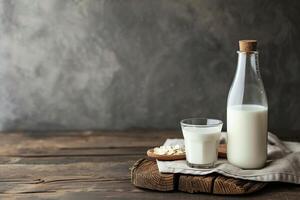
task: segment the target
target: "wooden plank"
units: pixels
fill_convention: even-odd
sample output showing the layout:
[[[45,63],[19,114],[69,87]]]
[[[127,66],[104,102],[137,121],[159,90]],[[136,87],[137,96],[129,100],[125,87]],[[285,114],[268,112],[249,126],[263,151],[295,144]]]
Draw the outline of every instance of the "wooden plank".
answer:
[[[118,162],[125,162],[133,164],[135,161],[141,158],[141,155],[121,155],[123,156],[116,155],[112,155],[110,156],[69,156],[39,157],[0,157],[0,165],[2,164],[9,165],[13,164],[36,165],[42,165],[40,164],[49,165],[47,164],[56,165],[74,163],[88,162],[91,163],[101,163],[105,162],[109,163]],[[130,165],[127,166],[130,167]]]
[[[174,137],[180,137],[179,132],[173,132],[168,131],[156,133],[149,132],[141,133],[137,137],[137,133],[129,134],[125,134],[122,132],[118,132],[109,134],[105,132],[102,134],[90,132],[79,133],[78,135],[62,135],[39,137],[35,137],[22,133],[14,133],[8,134],[0,133],[0,138],[5,138],[0,141],[0,156],[32,156],[59,155],[71,155],[74,151],[74,156],[79,154],[85,155],[87,151],[88,153],[96,152],[93,154],[102,154],[101,151],[114,151],[114,147],[121,148],[130,148],[129,147],[138,149],[139,147],[143,149],[161,145],[167,138]]]
[[[118,162],[110,163],[112,162],[94,163],[77,163],[53,165],[49,164],[31,165],[30,164],[26,165],[14,164],[7,166],[0,165],[0,193],[11,193],[15,194],[22,193],[44,192],[63,191],[96,191],[101,190],[102,184],[115,184],[115,182],[126,181],[127,184],[130,184],[129,167],[130,163],[126,162]],[[97,188],[97,184],[101,184],[101,188]]]
[[[114,162],[98,162],[94,163],[90,162],[82,162],[63,164],[38,164],[40,165],[32,164],[0,164],[0,180],[17,179],[23,179],[27,180],[30,179],[32,180],[41,179],[45,180],[52,179],[52,177],[72,177],[76,176],[90,177],[94,178],[95,177],[111,178],[120,177],[129,177],[129,169],[131,162],[125,161],[119,161]]]
[[[197,200],[201,199],[208,200],[223,199],[229,200],[233,200],[240,199],[240,196],[221,196],[202,194],[191,194],[179,192],[170,192],[166,193],[158,192],[154,192],[147,190],[143,190],[135,187],[125,181],[121,182],[95,182],[95,185],[93,185],[94,190],[87,189],[84,185],[77,190],[70,189],[69,187],[67,191],[62,190],[45,192],[36,190],[32,193],[6,194],[0,193],[0,199],[73,199],[87,199],[91,200],[102,199],[122,199],[126,200],[139,199],[147,199],[151,200],[155,199],[162,200],[171,199],[178,200],[176,199]],[[242,199],[261,200],[283,200],[281,199],[298,200],[299,198],[300,188],[294,185],[270,184],[272,185],[268,187],[264,190],[256,194],[252,194],[247,196],[243,196]],[[81,183],[79,182],[74,182],[74,187],[80,187]],[[71,187],[73,187],[71,182],[67,184]]]
[[[76,156],[74,157],[85,156],[115,156],[134,155],[138,155],[143,156],[147,154],[145,152],[151,147],[122,147],[120,148],[100,148],[78,149],[79,148],[71,149],[73,148],[65,149],[40,149],[42,150],[34,149],[22,149],[18,148],[18,152],[6,154],[3,153],[1,156],[4,157],[71,157]]]

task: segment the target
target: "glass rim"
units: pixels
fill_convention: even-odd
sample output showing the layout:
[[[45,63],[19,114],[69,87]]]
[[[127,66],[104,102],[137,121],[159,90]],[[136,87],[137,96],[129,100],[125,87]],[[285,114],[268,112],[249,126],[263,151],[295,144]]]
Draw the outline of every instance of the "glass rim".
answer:
[[[209,127],[216,127],[220,125],[223,125],[223,122],[222,121],[218,119],[206,118],[200,118],[194,117],[196,118],[190,118],[182,119],[180,122],[180,124],[185,126],[192,127],[208,128]],[[217,123],[209,124],[197,124],[187,123],[185,122],[189,120],[212,120],[216,122]]]

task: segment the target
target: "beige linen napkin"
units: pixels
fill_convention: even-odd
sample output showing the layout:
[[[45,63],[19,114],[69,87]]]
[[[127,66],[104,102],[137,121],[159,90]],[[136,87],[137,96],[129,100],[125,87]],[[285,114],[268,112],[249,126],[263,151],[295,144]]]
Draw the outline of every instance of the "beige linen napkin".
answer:
[[[210,169],[201,169],[191,168],[187,166],[185,160],[171,161],[157,161],[158,166],[160,173],[178,173],[196,175],[204,175],[216,172],[223,175],[236,178],[256,181],[271,182],[277,181],[280,182],[286,182],[291,183],[300,184],[300,143],[296,142],[286,142],[282,141],[273,134],[268,132],[268,160],[266,165],[264,168],[255,170],[245,170],[237,167],[231,164],[225,159],[219,159],[217,162],[215,167]],[[183,139],[167,139],[164,145],[184,145]],[[226,138],[226,133],[223,132],[222,135],[221,143],[225,142]]]

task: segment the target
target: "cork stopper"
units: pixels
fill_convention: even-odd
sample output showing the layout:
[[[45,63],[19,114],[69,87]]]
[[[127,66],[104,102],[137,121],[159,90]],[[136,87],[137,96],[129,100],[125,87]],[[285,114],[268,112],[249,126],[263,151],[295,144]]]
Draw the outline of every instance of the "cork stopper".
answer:
[[[239,50],[243,52],[247,52],[256,51],[257,49],[257,40],[240,40],[239,43]]]

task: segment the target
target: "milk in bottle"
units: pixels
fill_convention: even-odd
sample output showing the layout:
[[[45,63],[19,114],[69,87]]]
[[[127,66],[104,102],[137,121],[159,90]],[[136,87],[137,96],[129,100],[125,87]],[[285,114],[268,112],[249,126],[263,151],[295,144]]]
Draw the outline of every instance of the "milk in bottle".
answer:
[[[238,63],[235,76],[228,96],[227,107],[227,130],[228,134],[227,143],[227,157],[229,162],[241,168],[250,169],[262,168],[265,164],[267,157],[267,141],[268,107],[264,88],[259,71],[258,60],[258,53],[256,50],[256,46],[257,42],[254,40],[243,40],[239,42],[240,44],[240,51],[238,51]]]

